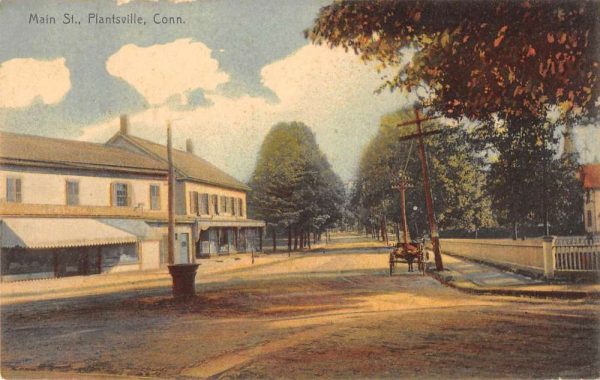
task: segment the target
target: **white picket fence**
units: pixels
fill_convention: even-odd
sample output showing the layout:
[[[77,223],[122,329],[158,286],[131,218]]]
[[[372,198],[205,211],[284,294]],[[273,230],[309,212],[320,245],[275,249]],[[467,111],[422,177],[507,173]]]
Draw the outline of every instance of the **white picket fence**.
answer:
[[[600,236],[588,237],[558,237],[554,239],[552,246],[552,251],[554,258],[554,269],[557,271],[581,272],[582,271],[600,271]]]

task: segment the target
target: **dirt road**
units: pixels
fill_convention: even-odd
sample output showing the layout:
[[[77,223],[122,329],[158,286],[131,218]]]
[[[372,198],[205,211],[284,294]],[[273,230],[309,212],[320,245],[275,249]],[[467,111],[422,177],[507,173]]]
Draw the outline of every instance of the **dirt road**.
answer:
[[[200,294],[193,302],[177,303],[171,300],[165,287],[99,297],[93,301],[63,300],[58,305],[49,300],[30,305],[13,305],[2,308],[2,367],[6,377],[7,370],[50,371],[159,377],[272,378],[503,378],[600,377],[600,305],[592,301],[564,301],[521,298],[472,296],[444,287],[431,278],[402,272],[389,278],[385,253],[358,253],[354,252],[285,257],[250,267],[240,267],[207,275],[199,286]]]

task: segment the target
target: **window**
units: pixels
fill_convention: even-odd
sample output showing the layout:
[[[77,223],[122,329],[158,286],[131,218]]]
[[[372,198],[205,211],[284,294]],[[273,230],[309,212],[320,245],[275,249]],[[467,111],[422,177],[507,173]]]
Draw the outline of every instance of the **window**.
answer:
[[[235,208],[235,201],[234,197],[230,197],[229,199],[228,197],[228,201],[230,205],[229,208],[230,213],[233,215],[237,214],[236,213]]]
[[[214,215],[218,215],[219,213],[219,209],[218,196],[216,195],[212,195],[211,197],[211,201],[213,209],[213,213]]]
[[[586,203],[590,203],[591,201],[591,189],[587,188],[589,189],[586,189]]]
[[[67,205],[79,205],[79,184],[77,181],[67,180],[66,183],[66,199]]]
[[[222,213],[227,213],[229,212],[228,207],[228,197],[224,196],[221,196],[220,199],[220,211],[224,212]]]
[[[209,195],[205,193],[199,195],[199,208],[200,214],[204,215],[208,215],[209,213]]]
[[[198,194],[199,193],[190,191],[189,193],[190,195],[190,213],[193,214],[198,214]]]
[[[150,209],[153,210],[160,210],[161,206],[160,191],[160,186],[158,185],[153,184],[151,185],[150,186]]]
[[[131,205],[131,189],[129,184],[123,183],[114,183],[111,185],[112,189],[111,193],[112,197],[111,205],[119,207],[126,207]]]
[[[22,202],[21,185],[21,178],[14,178],[8,177],[6,184],[6,198],[7,202],[13,202],[18,203]]]
[[[587,225],[588,227],[592,227],[593,225],[593,217],[592,212],[593,211],[589,210],[587,212]]]
[[[238,213],[240,216],[244,216],[244,206],[243,199],[239,198],[238,201]]]

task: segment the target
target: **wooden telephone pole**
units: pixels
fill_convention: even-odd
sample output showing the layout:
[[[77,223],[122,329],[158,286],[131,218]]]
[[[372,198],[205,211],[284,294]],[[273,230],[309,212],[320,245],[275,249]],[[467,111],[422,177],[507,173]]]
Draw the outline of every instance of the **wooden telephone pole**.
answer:
[[[392,187],[395,189],[399,190],[400,194],[400,201],[401,211],[403,230],[403,236],[404,244],[408,244],[408,227],[406,213],[406,199],[405,195],[406,189],[412,187],[409,183],[408,179],[405,173],[401,172],[398,176],[397,181]]]
[[[168,250],[167,248],[168,256],[168,264],[173,265],[174,263],[175,240],[174,205],[174,173],[172,153],[172,144],[171,123],[168,121],[167,128],[167,147],[168,169]]]
[[[428,170],[423,139],[423,136],[439,133],[442,131],[431,131],[424,133],[421,127],[421,122],[438,118],[438,117],[421,118],[418,108],[415,106],[414,110],[415,114],[415,119],[410,121],[405,122],[395,125],[398,127],[409,125],[416,125],[417,129],[417,133],[405,136],[400,140],[405,140],[417,138],[419,143],[419,153],[421,164],[424,185],[427,213],[435,261],[437,271],[441,271],[444,270],[441,255],[439,236],[433,208],[433,203],[431,195],[431,191],[429,181]]]

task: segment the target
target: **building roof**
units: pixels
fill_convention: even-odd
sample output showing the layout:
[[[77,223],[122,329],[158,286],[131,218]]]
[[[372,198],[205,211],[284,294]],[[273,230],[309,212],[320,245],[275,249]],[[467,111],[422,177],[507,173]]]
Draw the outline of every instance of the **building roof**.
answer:
[[[53,138],[4,132],[0,132],[0,164],[28,165],[80,169],[95,169],[159,174],[164,175],[168,169],[165,163],[159,160],[129,151],[125,149],[102,144]]]
[[[250,189],[247,185],[221,170],[209,162],[191,153],[173,148],[173,165],[178,173],[188,179],[199,182],[219,186],[246,191]],[[119,132],[109,140],[109,143],[120,137],[131,143],[138,148],[149,153],[155,157],[160,158],[163,162],[167,162],[167,150],[165,145],[158,144],[135,136]]]
[[[587,165],[582,165],[580,173],[584,188],[600,188],[600,164],[585,164]]]

